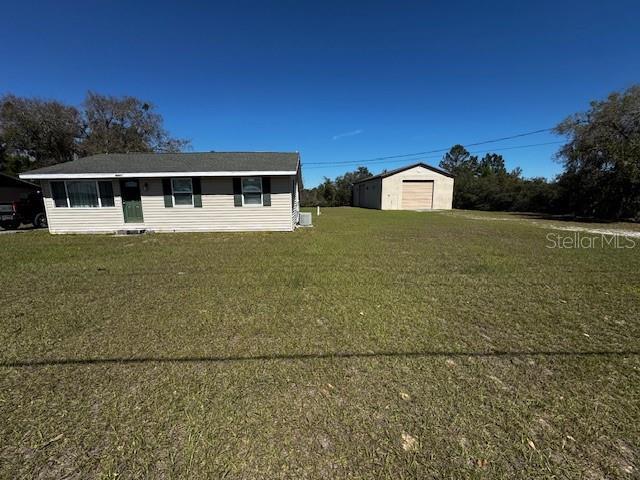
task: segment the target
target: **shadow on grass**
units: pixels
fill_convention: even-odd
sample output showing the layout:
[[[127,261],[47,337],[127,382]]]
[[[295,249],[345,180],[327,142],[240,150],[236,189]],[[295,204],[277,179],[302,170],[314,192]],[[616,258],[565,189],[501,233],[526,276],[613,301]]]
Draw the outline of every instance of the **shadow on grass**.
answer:
[[[498,358],[503,357],[510,358],[540,356],[545,357],[598,357],[615,356],[619,357],[640,355],[640,351],[627,350],[629,351],[502,351],[480,352],[443,351],[425,352],[344,352],[309,354],[271,354],[247,356],[208,356],[166,357],[118,357],[106,358],[29,360],[9,362],[0,362],[0,367],[10,368],[21,367],[54,366],[77,365],[137,364],[152,363],[225,363],[263,361],[284,361],[307,360],[402,357],[408,358],[453,357]]]

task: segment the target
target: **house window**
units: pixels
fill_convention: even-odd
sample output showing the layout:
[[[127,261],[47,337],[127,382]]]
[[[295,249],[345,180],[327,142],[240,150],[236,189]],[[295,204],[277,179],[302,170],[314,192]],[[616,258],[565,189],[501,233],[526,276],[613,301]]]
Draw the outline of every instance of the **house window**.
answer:
[[[115,205],[112,181],[55,181],[50,184],[55,207],[86,208],[114,207]]]
[[[262,205],[262,177],[244,177],[242,181],[243,205]]]
[[[173,202],[174,206],[193,206],[193,187],[191,178],[172,178],[171,181],[173,197]]]
[[[70,181],[66,183],[67,193],[69,201],[69,206],[72,208],[94,208],[99,207],[98,195],[96,181]]]

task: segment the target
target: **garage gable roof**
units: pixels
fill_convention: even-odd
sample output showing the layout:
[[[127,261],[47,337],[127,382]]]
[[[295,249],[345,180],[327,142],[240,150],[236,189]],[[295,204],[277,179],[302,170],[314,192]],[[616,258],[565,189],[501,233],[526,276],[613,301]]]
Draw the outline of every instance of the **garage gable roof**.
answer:
[[[452,174],[442,169],[429,165],[425,163],[419,162],[420,163],[413,164],[392,170],[376,175],[354,182],[355,184],[379,178],[385,178],[396,174],[409,169],[420,166],[427,169],[435,172],[449,177],[454,178]]]
[[[193,153],[139,153],[99,154],[26,172],[19,176],[24,179],[87,178],[144,177],[183,176],[296,175],[299,169],[299,153],[295,152],[195,152]]]

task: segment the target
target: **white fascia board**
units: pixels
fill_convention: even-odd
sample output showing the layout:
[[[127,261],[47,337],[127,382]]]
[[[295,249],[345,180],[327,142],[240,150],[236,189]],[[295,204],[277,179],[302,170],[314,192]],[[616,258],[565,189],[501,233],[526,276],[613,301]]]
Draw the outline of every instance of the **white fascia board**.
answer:
[[[35,173],[31,174],[27,173],[19,175],[21,179],[44,180],[86,179],[105,178],[158,178],[181,177],[231,177],[254,176],[281,176],[296,175],[297,171],[239,171],[233,172],[229,171],[219,172],[208,171],[206,172],[156,172],[124,173],[93,173],[53,174],[39,174]]]

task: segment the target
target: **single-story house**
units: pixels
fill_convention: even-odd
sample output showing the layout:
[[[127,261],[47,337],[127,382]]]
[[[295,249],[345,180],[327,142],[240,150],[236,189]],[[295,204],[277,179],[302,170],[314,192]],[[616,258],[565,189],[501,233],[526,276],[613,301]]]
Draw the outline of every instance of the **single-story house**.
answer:
[[[299,220],[299,190],[301,186],[300,157],[298,153],[258,152],[213,152],[209,153],[147,153],[99,154],[26,172],[19,176],[24,179],[39,180],[42,189],[50,233],[109,233],[122,231],[185,232],[208,231],[293,231]]]
[[[449,173],[441,169],[422,163],[417,163],[354,182],[353,187],[353,206],[360,207],[387,210],[415,210],[452,209],[454,177]]]

